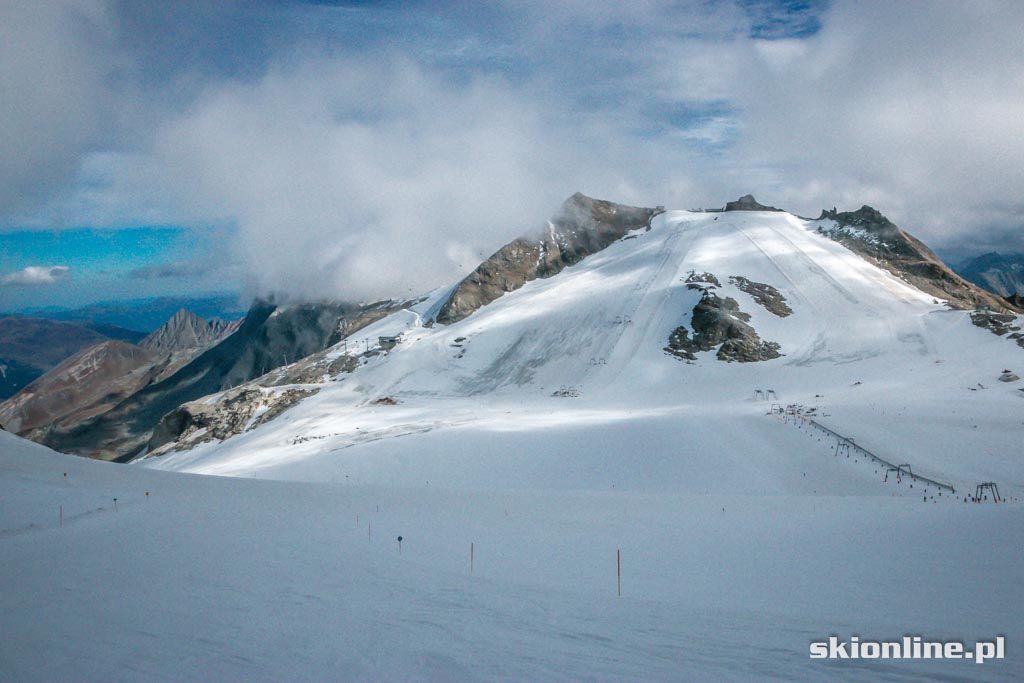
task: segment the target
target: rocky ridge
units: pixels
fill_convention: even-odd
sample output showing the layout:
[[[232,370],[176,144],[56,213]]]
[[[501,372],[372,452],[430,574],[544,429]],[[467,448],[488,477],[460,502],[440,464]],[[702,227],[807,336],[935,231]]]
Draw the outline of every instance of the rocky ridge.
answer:
[[[983,290],[955,273],[924,244],[895,225],[876,209],[866,205],[854,212],[823,211],[818,220],[817,231],[837,241],[869,261],[879,266],[924,292],[947,301],[953,308],[970,309],[986,305],[999,312],[1016,313],[1007,301],[998,296]]]
[[[232,321],[206,320],[185,309],[181,309],[162,326],[148,335],[137,344],[142,348],[161,352],[169,352],[190,350],[208,347],[235,331],[241,324],[241,320]]]
[[[517,238],[497,251],[457,285],[436,316],[437,323],[449,324],[465,318],[481,307],[537,278],[547,278],[601,250],[635,230],[649,229],[651,219],[663,210],[627,206],[591,198],[577,192],[565,201],[557,216],[552,219],[544,233]]]

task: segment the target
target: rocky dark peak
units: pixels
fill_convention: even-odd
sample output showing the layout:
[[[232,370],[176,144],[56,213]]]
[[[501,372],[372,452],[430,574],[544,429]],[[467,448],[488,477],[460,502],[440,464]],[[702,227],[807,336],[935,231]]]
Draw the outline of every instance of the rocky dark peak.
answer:
[[[922,291],[947,301],[954,308],[969,309],[987,305],[995,310],[1009,312],[1015,310],[1005,300],[986,291],[958,275],[921,241],[901,229],[875,208],[865,205],[855,212],[823,211],[819,221],[832,220],[835,225],[820,225],[817,231],[832,238],[871,262],[885,269]]]
[[[436,316],[437,323],[449,324],[462,319],[508,292],[514,291],[530,280],[549,277],[614,243],[633,230],[649,228],[651,219],[663,210],[628,206],[591,198],[578,192],[567,199],[545,229],[516,239],[504,246],[482,263],[455,288]]]
[[[725,212],[736,211],[765,211],[780,212],[783,210],[775,207],[761,205],[752,195],[747,194],[734,201],[728,202],[725,207]]]
[[[239,322],[207,321],[182,307],[166,323],[138,343],[140,347],[156,351],[173,352],[205,348],[217,342],[224,336],[238,328]]]

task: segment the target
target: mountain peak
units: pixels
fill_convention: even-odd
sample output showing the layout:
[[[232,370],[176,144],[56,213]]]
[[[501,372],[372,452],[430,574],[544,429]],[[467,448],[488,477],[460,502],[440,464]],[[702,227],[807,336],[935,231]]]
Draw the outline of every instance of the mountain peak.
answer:
[[[783,210],[778,208],[760,204],[750,193],[741,197],[737,201],[728,202],[725,207],[725,211],[765,211],[780,212]]]
[[[448,325],[462,319],[508,292],[514,291],[530,280],[550,277],[590,255],[602,250],[634,230],[649,228],[651,219],[664,210],[622,205],[589,197],[578,191],[563,202],[559,213],[549,221],[547,230],[518,238],[503,247],[482,263],[456,287],[437,313],[436,321]]]
[[[208,321],[185,308],[181,308],[162,326],[138,343],[143,348],[169,352],[189,350],[209,346],[237,327],[237,323],[227,323],[219,321]]]
[[[875,208],[864,204],[859,210],[850,212],[824,211],[819,219],[832,221],[830,225],[818,227],[819,231],[840,242],[848,248],[910,283],[922,291],[947,301],[953,308],[970,309],[982,305],[989,305],[995,310],[1013,310],[1006,301],[970,283],[952,270],[922,242],[901,229]]]

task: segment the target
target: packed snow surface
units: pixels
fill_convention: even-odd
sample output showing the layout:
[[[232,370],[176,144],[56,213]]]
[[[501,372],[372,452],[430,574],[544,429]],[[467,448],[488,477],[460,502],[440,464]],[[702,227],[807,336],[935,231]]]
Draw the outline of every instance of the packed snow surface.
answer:
[[[1004,369],[1021,370],[1024,352],[813,230],[813,225],[785,213],[669,213],[656,219],[651,231],[635,234],[549,279],[533,281],[451,326],[426,326],[450,287],[365,329],[331,353],[359,353],[383,336],[402,335],[401,343],[326,383],[319,393],[244,435],[124,466],[67,458],[0,432],[1,671],[7,679],[566,680],[947,679],[1014,680],[1024,668],[1022,525],[1024,392],[997,379]],[[710,352],[687,364],[663,352],[673,328],[686,324],[701,294],[684,283],[690,271],[716,275],[719,295],[735,298],[762,339],[779,343],[784,357],[762,363],[725,363]],[[1008,640],[1003,661],[825,661],[808,659],[808,644],[834,635],[872,639]],[[849,456],[808,417],[888,460],[954,488],[956,493],[890,472],[854,449]],[[794,315],[779,319],[727,281],[731,275],[771,285],[784,295]],[[996,481],[1005,502],[964,503],[978,482]],[[803,417],[771,412],[790,405]]]

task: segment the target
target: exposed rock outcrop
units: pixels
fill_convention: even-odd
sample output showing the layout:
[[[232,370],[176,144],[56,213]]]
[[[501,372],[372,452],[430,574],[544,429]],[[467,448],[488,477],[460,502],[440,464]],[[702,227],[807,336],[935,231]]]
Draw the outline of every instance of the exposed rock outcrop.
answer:
[[[752,281],[742,276],[730,276],[729,281],[739,289],[750,296],[760,305],[770,312],[779,317],[786,317],[792,314],[792,310],[788,305],[785,298],[777,289],[770,285]]]
[[[924,244],[899,228],[878,211],[867,205],[854,212],[842,212],[823,210],[817,231],[839,242],[851,250],[924,292],[948,301],[951,307],[968,310],[985,304],[1000,312],[1015,312],[1003,298],[985,291],[956,274]]]
[[[728,202],[725,207],[725,212],[736,211],[761,211],[782,212],[783,210],[775,207],[767,206],[760,204],[752,195],[748,194],[741,197],[735,201]]]
[[[692,332],[684,326],[677,327],[671,334],[665,351],[683,360],[696,360],[696,353],[709,351],[718,347],[716,357],[720,360],[730,362],[756,362],[781,357],[778,343],[763,341],[749,324],[750,316],[740,310],[738,303],[730,297],[720,297],[712,291],[706,290],[693,310],[691,321]]]
[[[989,310],[979,310],[971,313],[971,320],[974,325],[986,329],[999,336],[1005,336],[1024,348],[1024,333],[1015,315],[996,313]]]
[[[694,290],[705,291],[712,288],[718,288],[722,286],[716,276],[711,273],[704,272],[702,273],[697,273],[694,271],[690,271],[685,280],[688,289]]]
[[[148,444],[147,456],[159,455],[172,449],[190,448],[201,443],[215,440],[220,441],[245,432],[275,418],[303,399],[317,393],[317,388],[293,388],[280,390],[264,389],[252,386],[247,386],[229,391],[215,401],[201,400],[185,403],[164,416],[155,428]]]
[[[649,228],[651,219],[660,211],[655,209],[632,207],[594,199],[576,193],[564,203],[558,215],[549,222],[547,231],[539,235],[521,237],[504,246],[482,263],[455,288],[436,316],[437,323],[449,324],[465,318],[481,307],[535,279],[550,277],[588,256],[605,248],[634,230]]]

